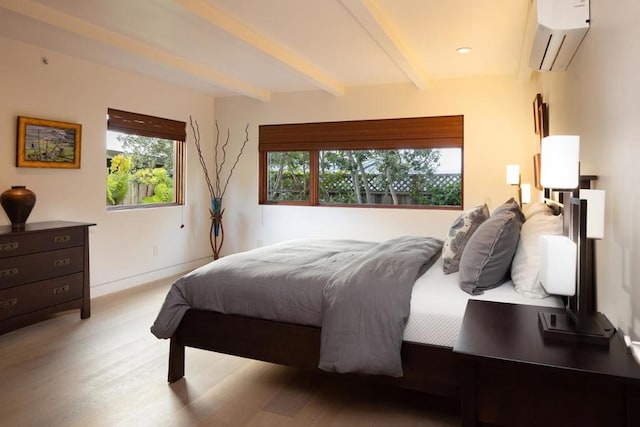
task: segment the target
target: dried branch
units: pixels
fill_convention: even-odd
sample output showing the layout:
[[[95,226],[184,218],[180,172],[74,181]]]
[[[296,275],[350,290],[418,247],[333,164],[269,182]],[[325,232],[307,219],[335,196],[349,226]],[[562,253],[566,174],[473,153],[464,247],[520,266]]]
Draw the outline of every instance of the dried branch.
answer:
[[[222,176],[223,174],[223,168],[226,162],[227,148],[230,142],[230,131],[227,129],[227,135],[224,143],[220,147],[219,128],[217,121],[215,122],[216,132],[216,140],[214,150],[215,178],[215,183],[212,184],[201,148],[199,126],[197,120],[193,120],[190,115],[190,122],[194,137],[200,163],[202,167],[210,194],[212,199],[217,198],[222,198],[226,192],[230,180],[249,139],[248,132],[249,123],[245,127],[245,138],[239,152],[225,180]],[[220,148],[222,151],[221,161],[218,155]],[[224,181],[224,186],[221,185]]]
[[[216,133],[216,141],[214,151],[214,161],[216,172],[216,193],[214,194],[220,194],[220,174],[221,170],[219,170],[218,165],[218,157],[219,135],[219,129],[217,121],[215,121]]]
[[[227,130],[227,134],[225,142],[222,146],[222,151],[223,155],[222,156],[222,160],[219,166],[219,173],[221,173],[223,169],[223,167],[226,161],[226,157],[227,153],[226,152],[226,148],[229,143],[230,139],[230,132],[228,128]],[[216,163],[217,168],[218,168],[218,164]]]
[[[194,137],[195,143],[197,150],[200,163],[203,169],[204,174],[208,189],[212,198],[214,197],[214,190],[209,176],[208,171],[202,152],[200,142],[200,135],[199,126],[197,120],[194,127],[194,121],[190,115],[190,123]]]
[[[248,132],[249,123],[245,127],[245,138],[243,142],[239,153],[237,156],[228,176],[222,192],[221,197],[223,197],[225,193],[231,177],[235,168],[238,163],[241,156],[247,143],[249,139]]]

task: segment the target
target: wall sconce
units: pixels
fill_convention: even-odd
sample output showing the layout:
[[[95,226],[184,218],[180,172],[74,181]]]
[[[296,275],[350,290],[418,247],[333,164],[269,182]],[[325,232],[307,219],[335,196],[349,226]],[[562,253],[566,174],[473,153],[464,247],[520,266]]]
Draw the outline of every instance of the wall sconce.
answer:
[[[507,184],[512,185],[519,185],[521,177],[520,176],[520,172],[519,165],[515,165],[511,164],[513,165],[507,165],[506,168],[506,178]]]
[[[525,183],[524,183],[520,185],[521,199],[522,204],[526,204],[531,203],[531,184]]]
[[[506,181],[508,185],[518,186],[518,202],[520,206],[531,202],[531,188],[530,184],[521,184],[521,177],[519,165],[516,164],[506,165]]]
[[[580,189],[579,194],[580,199],[584,199],[587,200],[587,238],[594,239],[604,239],[605,211],[605,190],[585,189]]]
[[[557,136],[549,136],[542,139],[541,144],[541,176],[540,181],[542,186],[549,189],[574,189],[578,187],[579,183],[579,144],[580,140],[579,136],[569,135],[559,135]]]

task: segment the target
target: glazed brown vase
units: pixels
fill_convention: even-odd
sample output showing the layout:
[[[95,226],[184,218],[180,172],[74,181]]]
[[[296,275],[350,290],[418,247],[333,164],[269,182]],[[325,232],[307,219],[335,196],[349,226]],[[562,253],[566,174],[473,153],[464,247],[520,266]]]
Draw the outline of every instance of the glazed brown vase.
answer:
[[[36,194],[24,186],[12,186],[11,188],[3,192],[0,196],[0,203],[11,222],[13,230],[20,230],[25,228],[26,221],[36,201]]]

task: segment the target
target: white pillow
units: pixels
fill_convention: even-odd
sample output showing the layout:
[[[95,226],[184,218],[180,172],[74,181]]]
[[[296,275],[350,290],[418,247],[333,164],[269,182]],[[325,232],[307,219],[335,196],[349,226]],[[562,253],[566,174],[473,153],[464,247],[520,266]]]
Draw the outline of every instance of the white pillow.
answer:
[[[512,264],[511,269],[511,277],[517,292],[529,298],[544,298],[548,295],[540,284],[538,279],[540,262],[540,236],[545,235],[558,235],[562,234],[563,226],[563,215],[558,215],[536,214],[526,220],[521,229],[520,238]]]
[[[537,201],[529,205],[525,212],[525,216],[527,220],[538,214],[553,215],[553,211],[551,209],[546,203]]]

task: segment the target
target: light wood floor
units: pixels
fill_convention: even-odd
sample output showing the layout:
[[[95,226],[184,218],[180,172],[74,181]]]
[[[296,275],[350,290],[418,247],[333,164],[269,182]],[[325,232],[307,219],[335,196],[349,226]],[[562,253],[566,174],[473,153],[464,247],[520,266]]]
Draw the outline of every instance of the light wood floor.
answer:
[[[148,332],[172,280],[165,280],[92,300],[92,317],[81,321],[78,311],[70,311],[41,323],[0,336],[0,426],[208,426],[455,426],[461,424],[458,416],[430,410],[425,397],[417,393],[364,383],[336,376],[304,371],[205,351],[186,349],[186,378],[170,385],[166,382],[169,341],[157,339]]]

